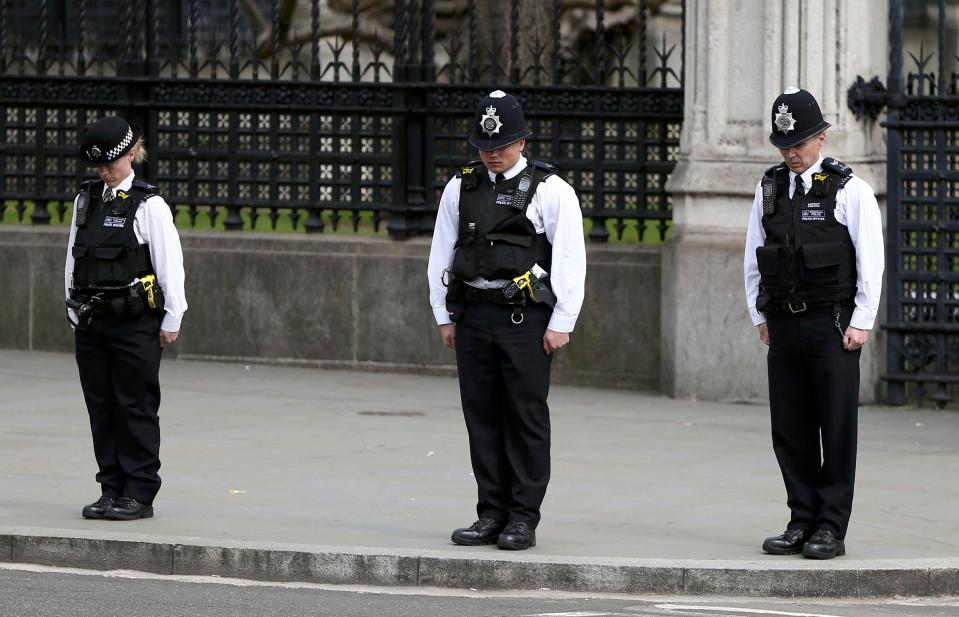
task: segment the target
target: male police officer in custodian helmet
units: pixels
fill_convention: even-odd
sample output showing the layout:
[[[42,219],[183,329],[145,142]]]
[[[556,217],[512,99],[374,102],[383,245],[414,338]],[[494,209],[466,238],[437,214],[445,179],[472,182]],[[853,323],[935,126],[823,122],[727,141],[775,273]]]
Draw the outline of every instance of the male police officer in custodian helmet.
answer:
[[[884,260],[881,218],[873,189],[842,162],[819,154],[830,124],[825,122],[816,99],[807,91],[791,87],[776,98],[772,108],[770,142],[777,148],[785,161],[767,170],[756,190],[747,233],[744,266],[747,306],[762,342],[769,346],[767,358],[773,447],[783,475],[791,517],[784,533],[764,541],[763,551],[773,554],[802,554],[807,557],[825,559],[845,554],[844,540],[852,505],[856,461],[860,354],[875,323],[880,297]]]
[[[185,299],[183,258],[170,207],[153,186],[136,178],[131,165],[144,161],[146,153],[139,129],[118,117],[105,117],[88,127],[80,149],[80,161],[96,168],[100,180],[84,182],[75,200],[65,270],[68,317],[74,325],[79,376],[90,419],[102,497],[81,510],[84,518],[129,520],[153,516],[153,500],[160,487],[159,432],[158,410],[160,402],[159,368],[162,348],[175,342],[187,304]]]
[[[428,268],[430,300],[443,343],[456,352],[462,404],[469,437],[472,466],[478,489],[477,520],[472,526],[453,531],[452,542],[467,546],[496,543],[503,549],[523,550],[535,545],[535,533],[550,474],[550,427],[547,401],[551,355],[568,343],[583,300],[586,261],[582,217],[577,195],[550,165],[523,157],[526,138],[530,136],[519,101],[498,89],[481,101],[474,118],[470,143],[479,150],[480,160],[468,164],[446,185],[438,210]]]

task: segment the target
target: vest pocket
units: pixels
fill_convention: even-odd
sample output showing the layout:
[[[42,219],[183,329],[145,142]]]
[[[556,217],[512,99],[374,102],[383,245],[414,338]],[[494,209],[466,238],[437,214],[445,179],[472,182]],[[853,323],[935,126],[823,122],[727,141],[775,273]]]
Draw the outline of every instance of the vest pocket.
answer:
[[[476,245],[476,241],[472,239],[461,244],[457,243],[455,247],[452,263],[450,269],[454,276],[462,280],[473,280],[479,276],[479,269]]]
[[[486,249],[482,263],[482,272],[484,277],[489,279],[512,278],[522,273],[533,264],[528,264],[532,240],[530,236],[515,234],[498,233],[486,235],[489,245]]]
[[[504,242],[509,244],[518,245],[525,247],[529,247],[532,242],[531,236],[526,235],[503,233],[491,233],[487,235],[487,239],[492,242]]]
[[[756,251],[758,269],[764,280],[770,278],[774,280],[780,276],[782,267],[783,257],[783,246],[759,246]]]
[[[839,242],[827,242],[802,245],[802,256],[799,276],[803,283],[814,285],[837,285],[840,280],[840,270],[845,250],[843,243]]]
[[[123,253],[127,250],[123,247],[98,247],[94,249],[94,254],[96,258],[95,270],[96,284],[109,284],[113,283],[124,284],[131,282],[122,280],[127,269],[124,266],[124,262]]]
[[[87,247],[74,245],[72,248],[72,255],[75,260],[84,258],[87,253]]]

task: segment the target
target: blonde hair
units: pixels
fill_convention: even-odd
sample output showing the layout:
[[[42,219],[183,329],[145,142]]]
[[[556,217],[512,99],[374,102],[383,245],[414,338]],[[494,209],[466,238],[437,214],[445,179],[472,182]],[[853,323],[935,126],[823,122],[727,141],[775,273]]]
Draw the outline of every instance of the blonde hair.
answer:
[[[148,155],[143,137],[139,137],[132,150],[134,154],[133,163],[139,165],[146,161],[148,157]]]

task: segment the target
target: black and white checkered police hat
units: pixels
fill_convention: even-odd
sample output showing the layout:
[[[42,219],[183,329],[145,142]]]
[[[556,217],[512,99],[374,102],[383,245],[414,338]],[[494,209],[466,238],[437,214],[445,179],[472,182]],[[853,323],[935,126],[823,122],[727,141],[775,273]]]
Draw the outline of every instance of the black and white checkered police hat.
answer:
[[[87,127],[80,149],[79,157],[86,164],[92,166],[107,165],[120,158],[134,146],[142,133],[138,127],[129,124],[123,118],[116,116],[106,116]]]

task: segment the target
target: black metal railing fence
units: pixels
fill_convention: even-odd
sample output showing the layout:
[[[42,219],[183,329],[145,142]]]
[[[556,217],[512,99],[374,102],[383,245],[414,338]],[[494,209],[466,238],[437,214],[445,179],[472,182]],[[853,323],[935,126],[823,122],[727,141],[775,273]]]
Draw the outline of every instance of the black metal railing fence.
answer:
[[[404,238],[431,232],[437,200],[453,169],[473,156],[466,143],[475,104],[494,86],[506,89],[520,98],[535,136],[528,148],[533,156],[554,162],[578,191],[593,240],[665,237],[672,210],[665,183],[675,164],[682,118],[682,3],[608,0],[589,3],[558,0],[403,0],[389,4],[355,0],[146,0],[139,2],[104,0],[0,0],[0,217],[43,224],[65,217],[78,182],[90,173],[75,160],[81,129],[101,115],[117,112],[143,127],[151,159],[138,172],[158,185],[178,213],[178,223],[236,229],[287,226],[314,232],[352,227]],[[654,15],[659,23],[679,23],[674,33],[652,36],[649,21]]]

